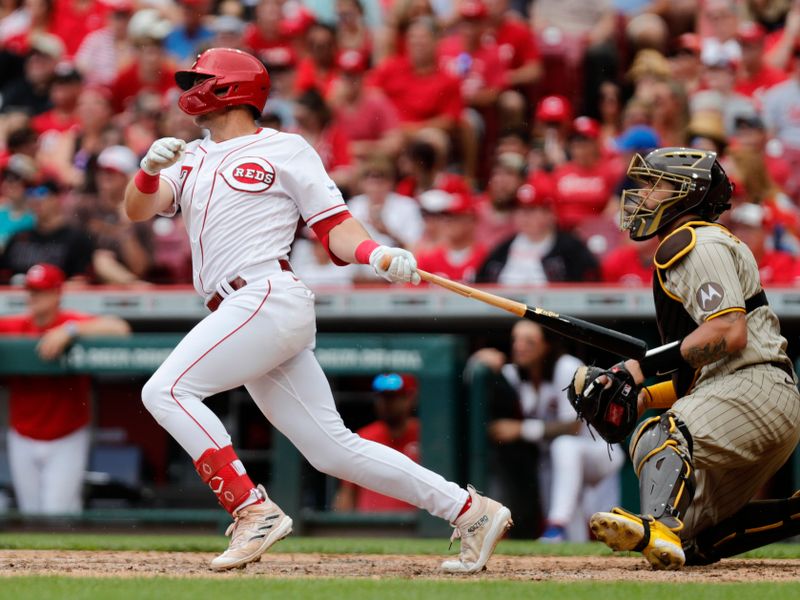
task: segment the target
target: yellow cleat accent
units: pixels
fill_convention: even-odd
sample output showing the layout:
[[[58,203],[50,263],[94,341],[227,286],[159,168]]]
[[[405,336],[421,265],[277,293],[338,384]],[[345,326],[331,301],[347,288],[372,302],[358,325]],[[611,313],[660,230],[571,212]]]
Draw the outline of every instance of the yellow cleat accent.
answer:
[[[660,570],[677,570],[683,567],[685,559],[681,541],[676,533],[659,521],[631,513],[620,508],[615,508],[610,512],[597,512],[589,520],[590,527],[596,538],[615,551],[640,551],[654,568]]]

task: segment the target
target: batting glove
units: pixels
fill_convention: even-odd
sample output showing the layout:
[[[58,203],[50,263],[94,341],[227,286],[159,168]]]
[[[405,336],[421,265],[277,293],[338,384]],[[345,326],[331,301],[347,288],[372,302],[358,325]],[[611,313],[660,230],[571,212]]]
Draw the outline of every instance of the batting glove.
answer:
[[[141,170],[150,175],[156,175],[162,170],[170,166],[179,161],[182,157],[186,148],[186,144],[183,140],[171,137],[165,137],[157,140],[152,144],[147,153],[140,163]]]
[[[379,246],[371,252],[369,259],[369,263],[378,275],[387,280],[394,283],[411,283],[415,285],[419,284],[421,280],[419,275],[416,271],[417,263],[413,254],[403,249],[384,246]],[[385,257],[391,258],[387,268],[383,268],[386,262]]]

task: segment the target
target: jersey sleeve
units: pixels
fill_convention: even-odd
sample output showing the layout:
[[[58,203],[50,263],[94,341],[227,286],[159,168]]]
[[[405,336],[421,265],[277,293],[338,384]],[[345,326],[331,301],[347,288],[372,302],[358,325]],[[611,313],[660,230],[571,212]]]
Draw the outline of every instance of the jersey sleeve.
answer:
[[[281,173],[283,184],[297,206],[304,221],[310,226],[322,220],[347,210],[341,192],[325,170],[320,158],[313,148],[307,144],[289,160],[287,169]]]
[[[171,217],[177,213],[180,201],[180,177],[183,160],[181,160],[159,172],[160,179],[168,184],[172,192],[173,196],[172,206],[167,210],[157,213],[162,216]]]
[[[668,271],[664,288],[666,292],[681,301],[686,310],[698,324],[727,312],[738,311],[744,312],[745,303],[744,294],[733,255],[726,245],[718,242],[698,240],[697,245],[679,262]]]

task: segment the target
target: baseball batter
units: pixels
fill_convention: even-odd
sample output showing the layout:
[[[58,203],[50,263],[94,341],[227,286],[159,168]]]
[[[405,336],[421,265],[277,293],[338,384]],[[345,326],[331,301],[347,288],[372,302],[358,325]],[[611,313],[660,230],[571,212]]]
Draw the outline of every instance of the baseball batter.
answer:
[[[220,419],[202,403],[207,396],[244,385],[266,418],[295,444],[313,466],[327,474],[411,503],[451,522],[461,540],[460,557],[441,564],[446,572],[471,573],[482,569],[511,521],[509,509],[492,500],[448,481],[386,446],[363,440],[345,427],[335,407],[330,387],[312,351],[315,337],[314,294],[294,275],[286,258],[300,218],[311,227],[336,264],[369,263],[379,275],[393,282],[419,282],[414,256],[402,249],[379,246],[351,216],[338,189],[325,172],[317,154],[301,137],[256,126],[269,92],[269,76],[262,63],[248,53],[216,47],[201,54],[191,69],[176,72],[175,81],[184,91],[177,102],[209,135],[191,143],[167,137],[154,142],[126,191],[126,209],[130,218],[137,221],[182,212],[192,246],[195,289],[204,297],[211,313],[189,332],[143,388],[143,402],[154,417],[189,453],[199,474],[234,518],[229,549],[210,563],[213,569],[240,567],[258,559],[273,544],[291,532],[292,521],[247,474]],[[386,269],[382,267],[384,256],[392,259]]]
[[[645,388],[640,395],[641,408],[669,408],[664,414],[641,422],[631,437],[630,452],[640,483],[641,514],[633,514],[621,509],[594,514],[589,523],[596,536],[615,550],[638,550],[657,569],[675,569],[685,565],[709,562],[764,543],[766,538],[746,540],[749,534],[778,529],[800,516],[796,500],[775,501],[771,511],[750,499],[789,457],[800,439],[800,395],[776,315],[769,306],[760,284],[757,264],[748,247],[715,221],[730,206],[731,184],[713,152],[681,148],[663,148],[633,159],[627,173],[644,187],[623,192],[621,225],[635,242],[658,236],[660,243],[655,256],[654,293],[658,325],[664,344],[641,362],[626,360],[624,367],[638,385],[647,377],[671,373],[671,380]]]

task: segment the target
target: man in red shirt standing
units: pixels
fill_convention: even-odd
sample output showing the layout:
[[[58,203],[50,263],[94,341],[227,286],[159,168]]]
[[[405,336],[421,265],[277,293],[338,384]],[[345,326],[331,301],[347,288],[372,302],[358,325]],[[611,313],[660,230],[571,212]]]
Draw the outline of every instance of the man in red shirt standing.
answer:
[[[32,376],[11,376],[7,381],[10,408],[8,446],[11,475],[19,511],[24,514],[42,514],[59,515],[81,512],[83,479],[88,457],[91,389],[89,377],[85,375]],[[127,323],[116,317],[97,317],[60,308],[61,290],[65,275],[58,267],[48,264],[37,264],[30,268],[25,277],[25,285],[28,291],[28,314],[0,318],[0,336],[34,336],[40,338],[36,350],[42,360],[53,360],[60,356],[77,336],[125,336],[130,330]]]
[[[766,32],[760,24],[753,22],[747,22],[740,25],[737,36],[741,49],[741,61],[738,68],[737,81],[735,91],[740,94],[757,100],[763,92],[773,86],[786,80],[788,76],[784,71],[771,66],[764,60],[765,54],[765,40]]]
[[[423,128],[430,127],[451,131],[459,122],[462,110],[462,102],[459,81],[441,69],[437,60],[437,35],[434,21],[428,18],[422,17],[412,22],[407,31],[406,38],[408,51],[406,55],[393,57],[386,60],[373,72],[370,83],[383,90],[397,110],[402,129],[409,134]]]
[[[419,463],[419,420],[411,416],[416,402],[418,385],[415,377],[407,374],[388,373],[378,375],[373,379],[372,389],[375,394],[375,407],[378,420],[358,430],[357,434],[363,438],[391,447],[414,461]],[[417,511],[415,506],[358,486],[343,480],[333,502],[333,509],[338,512],[356,511],[361,512],[406,511]]]

